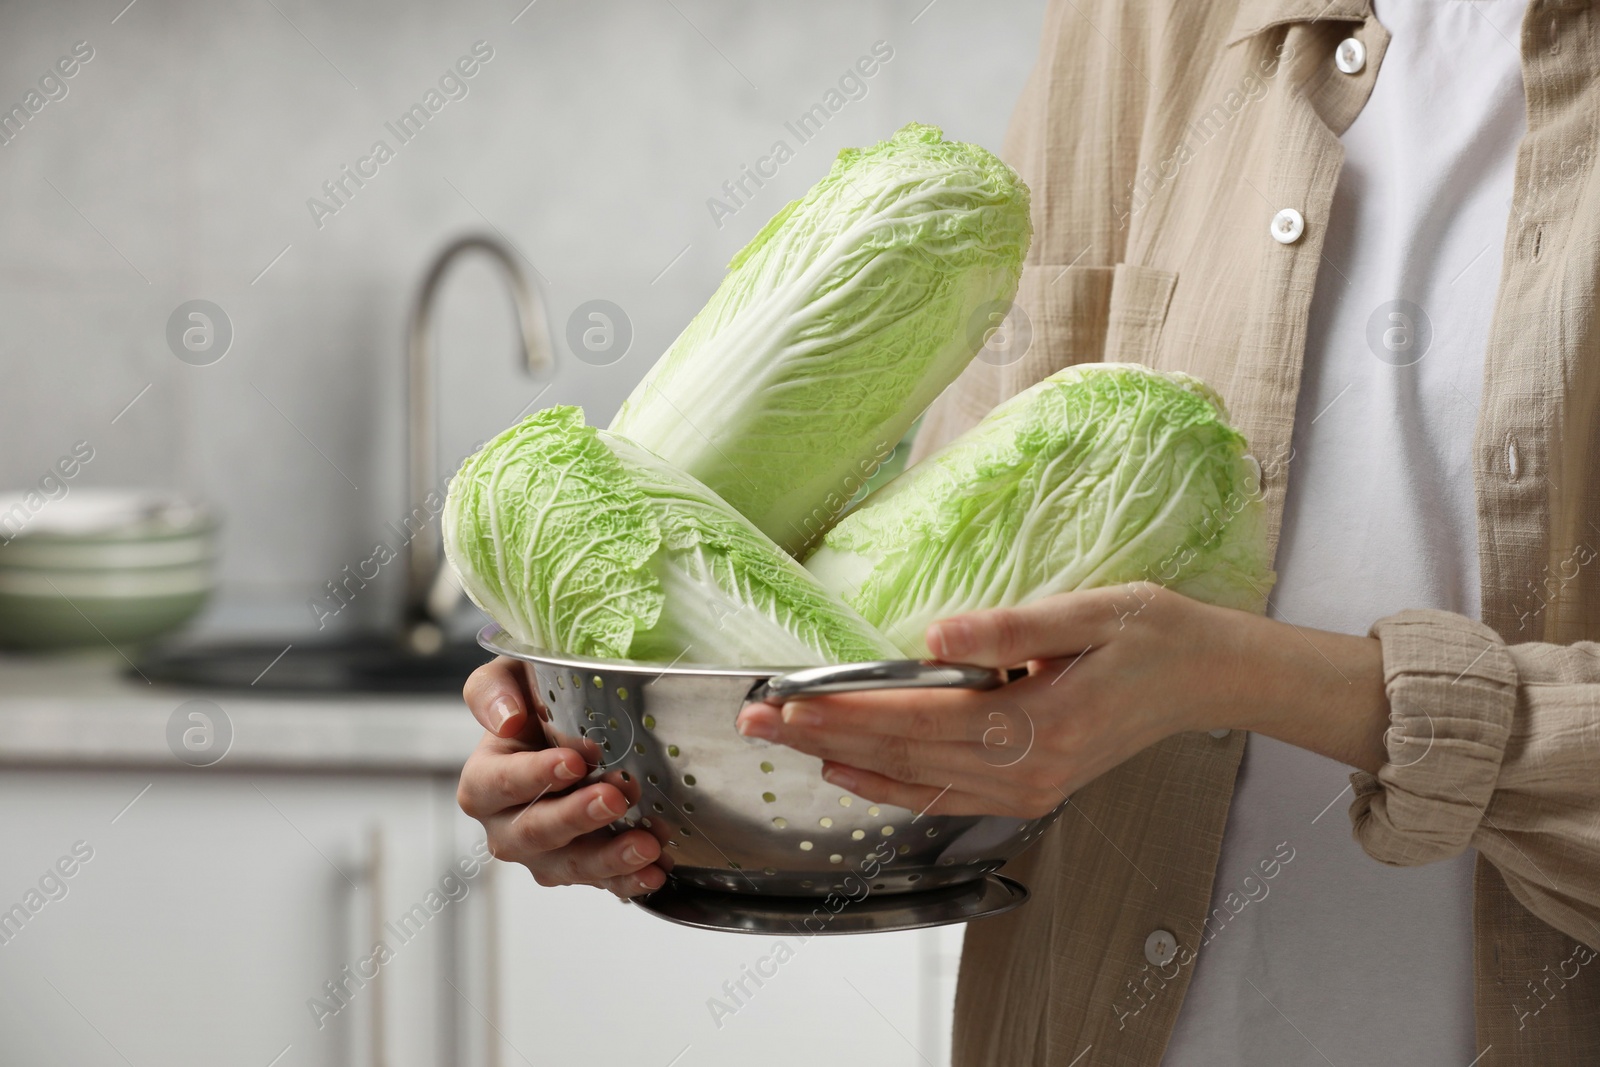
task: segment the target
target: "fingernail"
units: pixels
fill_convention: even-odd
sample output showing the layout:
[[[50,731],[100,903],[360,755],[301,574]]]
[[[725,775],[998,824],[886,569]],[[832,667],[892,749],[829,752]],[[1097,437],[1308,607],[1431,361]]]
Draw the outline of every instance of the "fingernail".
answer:
[[[516,707],[508,697],[501,696],[494,701],[490,708],[493,725],[493,732],[498,734],[518,711]]]
[[[554,777],[560,781],[571,781],[575,780],[580,776],[569,765],[569,761],[564,757],[555,765],[554,772]]]
[[[636,845],[631,844],[625,847],[623,854],[623,858],[626,863],[634,865],[642,865],[647,861]]]
[[[598,796],[587,806],[587,812],[590,818],[597,820],[604,820],[609,821],[615,818],[620,812],[613,811],[607,803],[604,796]]]
[[[856,788],[857,782],[855,777],[847,771],[834,768],[825,768],[823,772],[824,779],[839,788],[852,791]]]
[[[756,716],[752,715],[740,720],[738,727],[739,733],[744,737],[761,739],[770,741],[776,739],[778,732],[776,726],[763,716]]]
[[[820,725],[822,721],[822,715],[804,702],[792,701],[784,704],[782,708],[782,719],[787,724],[805,727],[811,727]]]
[[[932,627],[928,641],[930,649],[937,658],[947,661],[951,661],[968,654],[973,644],[971,629],[966,620],[957,618],[941,622]]]

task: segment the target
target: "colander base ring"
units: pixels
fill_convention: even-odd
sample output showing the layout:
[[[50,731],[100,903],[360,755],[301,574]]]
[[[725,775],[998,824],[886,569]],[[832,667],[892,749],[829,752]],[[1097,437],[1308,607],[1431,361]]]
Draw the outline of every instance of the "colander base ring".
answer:
[[[784,897],[718,892],[670,880],[661,890],[633,901],[636,906],[655,916],[680,925],[725,932],[785,936],[838,935],[912,930],[966,922],[1001,914],[1025,903],[1030,893],[1021,883],[992,873],[979,880],[935,890],[906,893],[868,895],[858,900]]]

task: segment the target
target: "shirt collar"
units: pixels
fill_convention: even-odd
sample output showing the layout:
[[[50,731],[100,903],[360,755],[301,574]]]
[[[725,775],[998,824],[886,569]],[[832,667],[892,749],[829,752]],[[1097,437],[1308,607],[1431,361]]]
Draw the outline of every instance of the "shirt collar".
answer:
[[[1363,21],[1371,16],[1371,0],[1241,0],[1227,42],[1231,44],[1269,28],[1288,23],[1323,21]]]

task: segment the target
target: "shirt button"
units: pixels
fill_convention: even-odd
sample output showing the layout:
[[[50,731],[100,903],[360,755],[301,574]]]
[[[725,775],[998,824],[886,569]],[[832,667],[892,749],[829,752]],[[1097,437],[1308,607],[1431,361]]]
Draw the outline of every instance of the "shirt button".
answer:
[[[1169,931],[1158,929],[1149,934],[1144,945],[1144,956],[1150,964],[1157,967],[1165,967],[1175,959],[1177,954],[1177,943],[1174,935]]]
[[[1344,39],[1337,47],[1335,53],[1335,62],[1338,69],[1349,76],[1360,73],[1365,67],[1366,51],[1364,44],[1355,37]]]
[[[1292,208],[1284,208],[1274,216],[1271,225],[1271,234],[1274,239],[1283,244],[1292,244],[1302,236],[1304,229],[1304,218],[1298,211]]]
[[[1209,736],[1216,739],[1223,739],[1229,736],[1231,731],[1228,729],[1220,728],[1209,731]]]

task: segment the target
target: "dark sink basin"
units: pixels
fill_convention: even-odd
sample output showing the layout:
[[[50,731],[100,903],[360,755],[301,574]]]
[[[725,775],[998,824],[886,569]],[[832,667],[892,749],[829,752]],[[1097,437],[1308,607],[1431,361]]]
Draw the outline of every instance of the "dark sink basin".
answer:
[[[385,636],[360,636],[333,641],[325,640],[192,644],[153,649],[138,661],[138,671],[151,681],[196,688],[244,690],[252,692],[449,693],[459,694],[468,675],[492,656],[475,643],[449,643],[432,655],[419,654]]]

